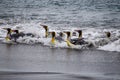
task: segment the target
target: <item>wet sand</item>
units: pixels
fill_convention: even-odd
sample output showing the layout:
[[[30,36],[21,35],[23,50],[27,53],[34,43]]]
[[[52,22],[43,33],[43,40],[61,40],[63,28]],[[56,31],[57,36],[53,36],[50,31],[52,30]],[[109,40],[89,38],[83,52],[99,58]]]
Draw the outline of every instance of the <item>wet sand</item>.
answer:
[[[0,44],[0,80],[114,80],[112,79],[116,80],[120,79],[120,53],[118,52],[113,52],[94,50],[83,50],[67,49],[55,48],[51,48],[44,46],[39,45],[41,44],[33,45],[17,44],[11,45],[13,44]]]

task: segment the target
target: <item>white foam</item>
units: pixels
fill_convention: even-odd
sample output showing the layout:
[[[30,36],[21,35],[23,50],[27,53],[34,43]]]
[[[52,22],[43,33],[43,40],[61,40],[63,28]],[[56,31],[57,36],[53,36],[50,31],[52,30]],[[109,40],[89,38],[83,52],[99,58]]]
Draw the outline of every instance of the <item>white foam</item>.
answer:
[[[31,33],[35,35],[35,37],[28,37],[26,36],[22,38],[20,38],[17,40],[19,43],[30,44],[42,43],[43,45],[55,47],[65,48],[82,49],[88,46],[84,45],[73,45],[72,47],[68,47],[65,41],[60,42],[56,40],[55,45],[51,44],[51,36],[48,37],[50,38],[44,38],[45,34],[45,31],[42,26],[39,25],[42,23],[37,22],[39,23],[30,22],[32,23],[27,23],[14,25],[14,27],[10,26],[11,25],[1,26],[2,28],[0,30],[0,37],[2,38],[6,37],[6,33],[8,32],[2,29],[4,27],[11,27],[13,29],[17,29],[21,31],[19,32],[30,33]],[[94,28],[81,28],[80,29],[82,29],[83,33],[83,39],[84,37],[85,41],[87,41],[91,43],[97,48],[102,50],[113,51],[120,51],[120,30],[114,29],[102,29],[96,28],[98,29]],[[74,30],[79,29],[74,27],[62,29],[55,28],[50,26],[51,25],[47,25],[49,26],[49,31],[61,32],[65,31],[69,31],[74,32]],[[111,37],[109,40],[106,36],[105,32],[106,32],[109,31],[111,32]],[[66,35],[65,34],[63,38],[64,40],[66,39]],[[76,38],[78,35],[77,33],[77,35],[72,37],[72,38]]]
[[[114,42],[112,42],[106,45],[99,48],[101,50],[112,51],[116,51],[120,52],[120,39]]]

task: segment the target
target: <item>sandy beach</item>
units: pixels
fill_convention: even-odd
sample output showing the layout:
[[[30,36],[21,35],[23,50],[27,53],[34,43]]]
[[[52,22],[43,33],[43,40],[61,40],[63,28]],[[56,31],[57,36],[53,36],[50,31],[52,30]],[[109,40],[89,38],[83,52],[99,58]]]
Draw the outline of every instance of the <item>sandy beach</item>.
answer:
[[[11,44],[0,44],[0,80],[5,80],[9,79],[10,80],[31,80],[35,79],[37,80],[41,79],[48,80],[56,80],[54,79],[62,80],[65,78],[66,80],[70,80],[74,79],[75,80],[82,79],[87,80],[91,80],[91,78],[93,78],[92,80],[105,80],[120,79],[119,75],[120,67],[119,69],[120,63],[120,56],[118,52],[99,51],[95,50],[78,50],[70,49],[52,48],[39,45],[41,44],[36,45],[32,45],[18,44],[15,45]],[[75,76],[73,77],[69,76],[71,75]]]

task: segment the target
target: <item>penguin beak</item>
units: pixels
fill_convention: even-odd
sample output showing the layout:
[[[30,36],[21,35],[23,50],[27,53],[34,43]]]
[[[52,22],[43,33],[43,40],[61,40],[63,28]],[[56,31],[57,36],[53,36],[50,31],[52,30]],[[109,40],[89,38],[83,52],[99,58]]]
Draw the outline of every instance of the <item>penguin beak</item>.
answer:
[[[40,26],[44,27],[42,28],[47,28],[47,25],[40,24]]]
[[[63,33],[67,33],[66,34],[68,33],[64,31]]]
[[[82,31],[80,30],[73,30],[77,32]]]
[[[40,24],[40,27],[44,28],[42,24]]]

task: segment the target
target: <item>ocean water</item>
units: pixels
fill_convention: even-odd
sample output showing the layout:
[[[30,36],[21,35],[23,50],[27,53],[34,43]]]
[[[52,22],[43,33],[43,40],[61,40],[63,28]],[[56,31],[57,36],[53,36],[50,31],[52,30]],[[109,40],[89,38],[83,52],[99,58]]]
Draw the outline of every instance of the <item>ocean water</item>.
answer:
[[[78,1],[72,0],[34,0],[28,0],[30,1],[24,0],[1,0],[0,3],[0,19],[1,24],[8,24],[23,23],[36,22],[40,22],[49,25],[53,27],[57,27],[61,28],[68,27],[93,27],[97,28],[95,27],[101,28],[99,27],[106,28],[118,28],[119,30],[120,22],[119,24],[120,20],[120,1],[118,0],[76,0]]]
[[[120,1],[118,0],[76,0],[78,1],[72,0],[28,0],[1,0],[0,3],[0,36],[2,40],[6,35],[7,31],[6,33],[2,28],[7,27],[9,27],[13,29],[17,29],[21,31],[26,33],[28,32],[33,34],[37,36],[38,37],[32,38],[28,37],[23,39],[20,39],[19,42],[22,43],[28,43],[26,44],[33,43],[31,44],[38,43],[45,43],[45,45],[49,45],[48,42],[50,42],[50,39],[45,40],[43,37],[45,33],[43,28],[41,28],[40,24],[43,24],[48,25],[50,31],[54,31],[58,32],[68,30],[72,32],[73,31],[76,29],[80,29],[83,30],[83,37],[86,38],[87,41],[89,41],[94,44],[97,48],[97,49],[113,51],[120,51],[120,5]],[[109,31],[110,32],[112,37],[111,38],[109,42],[105,38],[106,38],[104,33]],[[65,43],[60,44],[56,43],[58,44],[57,47],[66,47],[66,44],[65,46],[61,46]],[[76,47],[81,49],[81,45],[80,47]],[[37,38],[40,37],[39,39]],[[106,43],[107,41],[107,45]]]
[[[27,32],[35,34],[37,37],[41,37],[42,39],[44,33],[44,29],[42,28],[41,28],[40,24],[44,24],[49,26],[50,31],[54,31],[58,32],[66,30],[73,31],[76,29],[80,29],[83,30],[83,37],[87,39],[87,41],[89,41],[95,44],[97,48],[104,50],[119,51],[120,51],[120,16],[120,1],[118,0],[76,0],[78,1],[72,0],[28,0],[1,0],[0,3],[0,35],[1,37],[5,37],[6,33],[2,28],[7,27],[9,27],[13,29],[18,29],[22,31],[23,32]],[[27,41],[22,42],[24,41],[22,40],[18,42],[24,43],[28,43],[27,44],[31,43],[35,43],[40,42],[47,44],[44,38],[42,40],[35,37],[36,38],[30,38],[26,40],[26,38],[23,39]],[[105,38],[105,32],[109,32],[107,31],[111,32],[112,38],[110,42],[107,44],[102,42],[106,42],[106,40],[102,41],[103,35]],[[51,40],[50,39],[46,41],[48,42]],[[58,44],[57,47],[59,47]],[[100,45],[103,44],[105,45]]]

